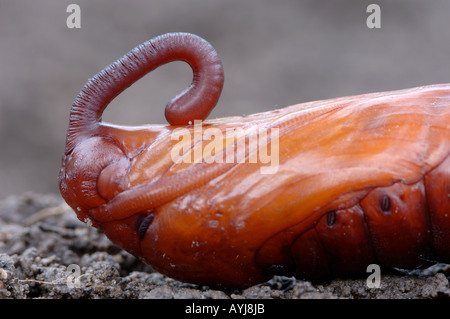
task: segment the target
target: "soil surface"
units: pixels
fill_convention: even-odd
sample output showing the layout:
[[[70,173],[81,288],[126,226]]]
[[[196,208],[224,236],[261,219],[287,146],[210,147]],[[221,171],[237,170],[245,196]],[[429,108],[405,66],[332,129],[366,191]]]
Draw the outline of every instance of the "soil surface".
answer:
[[[369,288],[366,282],[367,278],[353,279],[337,279],[327,283],[317,284],[285,277],[275,277],[270,281],[242,290],[217,290],[176,281],[153,271],[134,257],[116,247],[98,230],[88,227],[77,219],[75,213],[64,202],[60,196],[28,193],[19,196],[11,196],[0,201],[0,298],[26,299],[31,298],[95,298],[104,299],[116,298],[205,299],[211,298],[218,299],[297,299],[340,298],[351,299],[394,298],[398,299],[411,298],[425,299],[432,298],[450,298],[450,264],[436,264],[426,269],[407,272],[398,270],[382,275],[380,288]]]

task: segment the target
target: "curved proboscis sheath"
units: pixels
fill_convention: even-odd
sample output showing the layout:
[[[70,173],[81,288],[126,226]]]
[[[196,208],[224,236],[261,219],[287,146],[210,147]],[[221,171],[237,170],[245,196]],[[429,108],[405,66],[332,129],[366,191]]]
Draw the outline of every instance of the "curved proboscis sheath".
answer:
[[[275,274],[294,275],[300,278],[313,279],[365,273],[367,265],[374,263],[390,267],[410,268],[425,265],[429,261],[450,262],[450,84],[433,85],[397,91],[366,94],[306,103],[243,117],[233,117],[204,121],[218,100],[223,84],[222,66],[216,53],[208,42],[192,34],[176,33],[161,36],[144,43],[99,73],[86,84],[72,106],[66,148],[59,177],[60,193],[82,221],[89,221],[104,232],[113,242],[162,273],[182,281],[224,287],[244,287],[267,280]],[[158,66],[176,60],[187,61],[194,71],[193,84],[165,108],[169,125],[152,125],[137,127],[117,126],[101,122],[101,115],[108,103],[128,86]]]

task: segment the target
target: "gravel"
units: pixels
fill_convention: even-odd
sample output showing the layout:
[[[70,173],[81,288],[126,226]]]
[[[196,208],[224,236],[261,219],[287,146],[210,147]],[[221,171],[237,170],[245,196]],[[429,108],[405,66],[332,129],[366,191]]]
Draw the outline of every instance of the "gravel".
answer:
[[[15,299],[43,298],[48,299],[80,299],[84,298],[107,299],[274,299],[376,299],[421,299],[450,298],[450,264],[436,264],[426,269],[407,272],[401,270],[382,272],[380,288],[369,288],[365,278],[351,279],[336,279],[330,282],[317,284],[292,278],[276,276],[269,281],[243,290],[218,290],[177,281],[156,272],[129,254],[116,247],[97,229],[87,227],[77,219],[75,213],[67,206],[59,195],[47,194],[26,193],[19,196],[10,196],[0,201],[0,298]]]

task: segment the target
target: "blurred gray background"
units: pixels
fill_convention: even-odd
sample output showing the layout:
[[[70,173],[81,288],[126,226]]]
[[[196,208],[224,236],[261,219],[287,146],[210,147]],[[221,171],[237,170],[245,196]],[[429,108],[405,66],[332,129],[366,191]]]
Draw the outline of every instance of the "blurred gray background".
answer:
[[[69,0],[0,0],[0,198],[29,191],[44,193],[58,193],[57,176],[64,144],[71,103],[87,80],[103,68],[139,44],[155,36],[168,32],[183,31],[198,34],[213,44],[222,59],[225,71],[225,85],[221,99],[210,117],[248,114],[308,101],[378,91],[399,89],[429,84],[450,82],[450,0],[394,0],[387,1],[341,0]],[[165,123],[163,111],[165,103],[191,83],[192,75],[188,65],[177,62],[160,68],[131,87],[115,100],[105,112],[104,120],[119,124]],[[71,2],[81,6],[81,29],[70,29],[66,27],[67,7]],[[381,29],[368,29],[366,8],[371,2],[381,6]]]

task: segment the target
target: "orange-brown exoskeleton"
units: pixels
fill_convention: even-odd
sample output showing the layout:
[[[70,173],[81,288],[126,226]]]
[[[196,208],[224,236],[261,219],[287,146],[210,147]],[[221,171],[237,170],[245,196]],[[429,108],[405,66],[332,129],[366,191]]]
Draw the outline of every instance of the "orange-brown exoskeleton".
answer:
[[[205,120],[219,98],[223,82],[222,64],[209,42],[191,34],[175,33],[154,38],[134,49],[96,75],[85,85],[72,106],[66,146],[59,178],[61,194],[82,221],[90,221],[99,228],[116,244],[162,273],[180,280],[200,284],[228,287],[244,287],[264,281],[278,273],[311,279],[365,272],[367,265],[374,263],[391,267],[417,267],[431,260],[448,262],[450,258],[450,84],[433,85],[403,90],[359,95],[300,104],[250,116]],[[108,124],[101,121],[102,114],[109,102],[134,82],[157,67],[175,60],[185,61],[193,68],[194,77],[191,86],[167,105],[165,114],[170,125],[153,125],[129,127]]]

